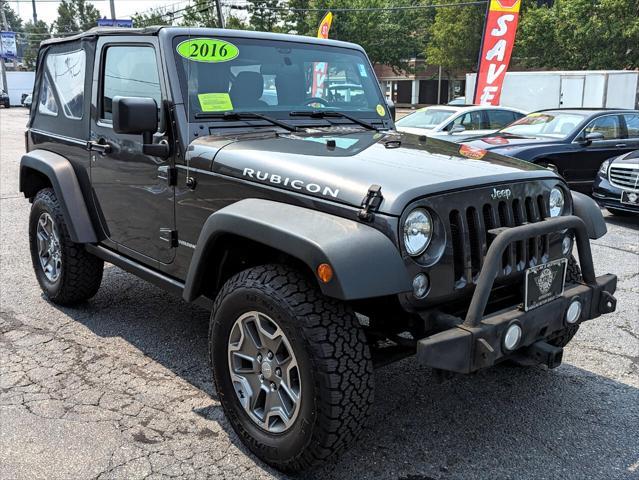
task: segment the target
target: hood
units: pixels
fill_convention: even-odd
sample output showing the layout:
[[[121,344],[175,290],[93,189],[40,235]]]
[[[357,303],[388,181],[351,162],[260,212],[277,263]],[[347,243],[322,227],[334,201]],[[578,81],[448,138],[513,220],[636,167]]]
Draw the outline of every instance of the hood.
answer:
[[[210,170],[247,181],[359,207],[370,186],[375,184],[380,185],[383,197],[379,212],[398,216],[407,204],[417,198],[435,193],[477,186],[541,178],[556,177],[551,171],[523,161],[442,140],[408,134],[338,129],[302,133],[280,134],[273,132],[265,132],[258,135],[211,136],[199,138],[191,144],[189,161],[202,166],[204,157],[211,160]]]
[[[555,144],[563,139],[557,139],[545,137],[540,137],[524,136],[508,134],[498,134],[494,134],[471,138],[468,138],[463,142],[474,147],[489,150],[493,150],[498,149],[502,152],[507,155],[509,150],[521,150],[522,147],[537,147],[548,144],[549,145]]]
[[[613,161],[616,164],[631,164],[635,165],[639,164],[639,150],[635,150],[628,153],[615,158]]]

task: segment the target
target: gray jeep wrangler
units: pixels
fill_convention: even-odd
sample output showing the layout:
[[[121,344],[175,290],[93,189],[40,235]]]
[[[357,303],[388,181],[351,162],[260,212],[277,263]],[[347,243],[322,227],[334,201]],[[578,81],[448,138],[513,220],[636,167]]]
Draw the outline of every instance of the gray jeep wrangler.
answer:
[[[592,199],[570,192],[565,182],[550,170],[479,149],[394,131],[393,107],[386,103],[366,54],[359,45],[311,38],[240,31],[162,27],[143,29],[95,29],[74,37],[45,41],[39,51],[36,83],[20,171],[20,189],[32,203],[29,226],[32,261],[39,284],[50,301],[65,306],[88,300],[99,290],[105,260],[211,311],[209,343],[212,372],[221,403],[236,433],[259,458],[283,471],[298,472],[326,461],[347,448],[360,434],[373,401],[373,368],[414,354],[422,364],[443,372],[470,373],[506,360],[556,367],[581,322],[615,311],[615,275],[595,276],[589,242],[607,231],[601,213]],[[571,255],[576,244],[581,269]]]

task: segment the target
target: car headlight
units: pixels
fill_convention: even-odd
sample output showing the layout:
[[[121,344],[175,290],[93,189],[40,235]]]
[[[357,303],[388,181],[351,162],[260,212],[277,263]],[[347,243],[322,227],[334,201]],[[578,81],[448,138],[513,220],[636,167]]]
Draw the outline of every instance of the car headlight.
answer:
[[[562,189],[558,187],[553,187],[550,193],[549,202],[550,217],[555,217],[560,216],[563,212],[565,203],[564,194]]]
[[[433,224],[431,216],[425,209],[417,208],[409,213],[404,223],[403,232],[404,244],[407,251],[411,256],[421,255],[428,246],[432,237]]]
[[[608,169],[610,164],[610,160],[605,160],[601,165],[599,171],[600,174],[604,176],[606,176],[608,172]]]

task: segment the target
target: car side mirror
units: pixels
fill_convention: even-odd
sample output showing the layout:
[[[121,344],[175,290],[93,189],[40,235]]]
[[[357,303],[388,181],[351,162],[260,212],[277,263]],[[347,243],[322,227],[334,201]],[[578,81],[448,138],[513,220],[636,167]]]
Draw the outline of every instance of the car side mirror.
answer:
[[[602,140],[606,137],[600,132],[592,132],[587,134],[583,137],[583,142],[585,145],[589,145],[594,141]]]
[[[112,114],[113,128],[116,133],[125,134],[142,134],[143,154],[165,158],[169,158],[169,149],[167,144],[153,144],[153,134],[157,132],[158,128],[158,107],[156,101],[151,98],[115,96],[112,100]]]
[[[462,125],[455,125],[447,132],[450,134],[460,133],[465,131],[465,127]]]
[[[393,119],[394,122],[396,119],[396,109],[395,105],[393,101],[389,99],[386,99],[386,103],[392,119]]]

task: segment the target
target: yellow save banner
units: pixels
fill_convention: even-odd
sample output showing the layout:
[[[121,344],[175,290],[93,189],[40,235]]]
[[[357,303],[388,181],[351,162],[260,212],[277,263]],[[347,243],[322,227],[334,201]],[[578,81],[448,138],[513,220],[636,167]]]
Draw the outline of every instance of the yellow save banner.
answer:
[[[326,62],[316,62],[313,66],[313,83],[311,97],[318,97],[322,98],[324,95],[324,84],[327,76],[328,66]],[[327,12],[320,23],[317,36],[318,38],[327,39],[329,35],[329,31],[331,26],[333,17],[332,12]]]

